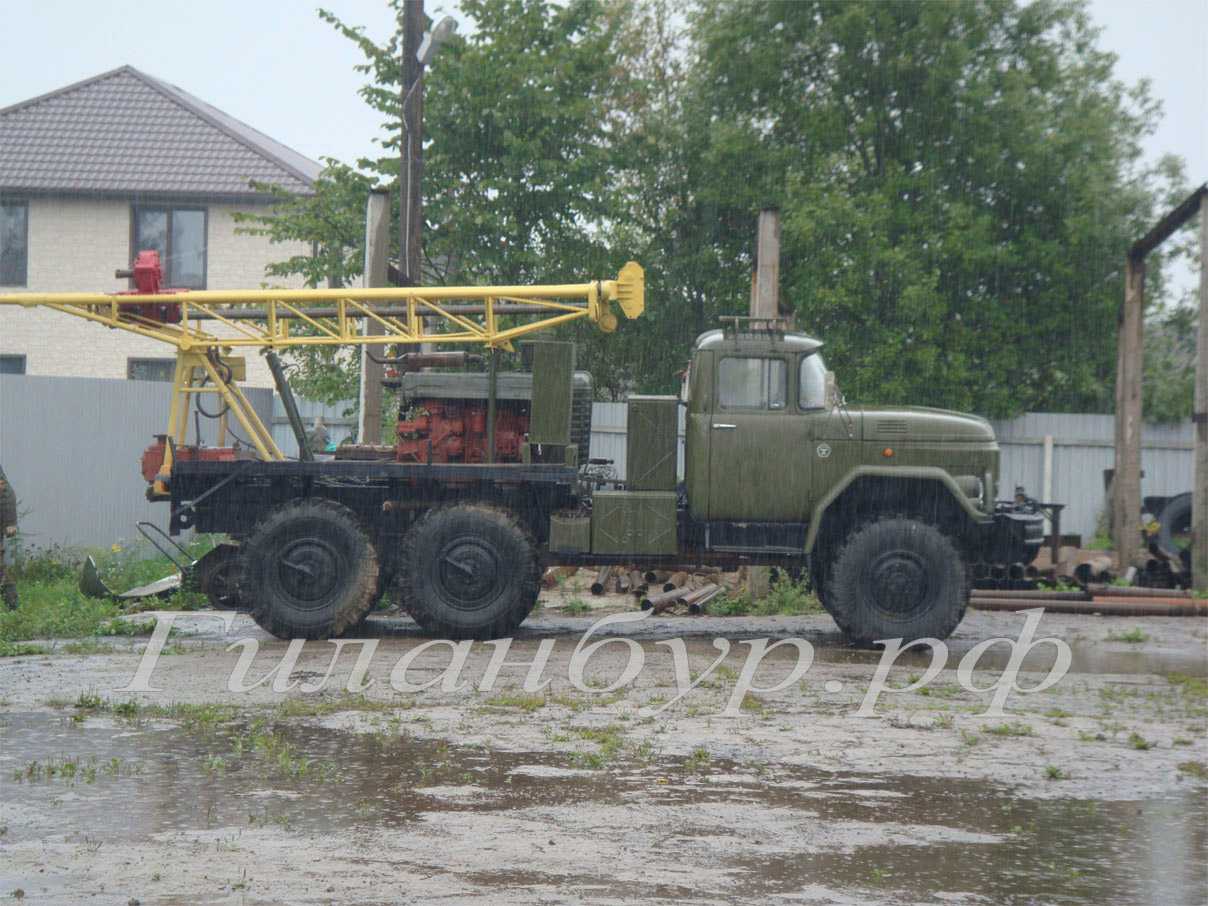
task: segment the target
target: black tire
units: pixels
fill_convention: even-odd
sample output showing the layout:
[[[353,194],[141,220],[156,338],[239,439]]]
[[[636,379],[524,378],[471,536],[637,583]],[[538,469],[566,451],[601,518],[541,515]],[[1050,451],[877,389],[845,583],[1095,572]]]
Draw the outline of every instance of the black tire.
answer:
[[[243,597],[251,603],[251,614],[259,626],[278,638],[323,639],[338,636],[361,621],[373,604],[379,569],[375,548],[353,512],[334,501],[312,498],[290,501],[272,510],[257,526],[242,546],[238,562]]]
[[[846,636],[855,644],[868,645],[879,639],[948,638],[963,618],[970,593],[970,572],[956,544],[936,526],[905,516],[890,516],[859,526],[844,540],[825,573],[825,593],[821,600]]]
[[[1186,493],[1170,498],[1159,515],[1159,526],[1157,543],[1161,551],[1169,557],[1180,561],[1184,569],[1190,570],[1191,531],[1192,523],[1192,494]]]
[[[239,546],[235,544],[224,543],[218,545],[199,559],[194,568],[194,580],[199,591],[204,594],[215,609],[245,611],[249,609],[246,600],[240,595]]]
[[[540,591],[541,568],[534,541],[517,518],[507,511],[487,505],[460,504],[430,511],[414,523],[404,538],[397,582],[400,604],[430,634],[449,639],[490,639],[510,635],[531,612]]]

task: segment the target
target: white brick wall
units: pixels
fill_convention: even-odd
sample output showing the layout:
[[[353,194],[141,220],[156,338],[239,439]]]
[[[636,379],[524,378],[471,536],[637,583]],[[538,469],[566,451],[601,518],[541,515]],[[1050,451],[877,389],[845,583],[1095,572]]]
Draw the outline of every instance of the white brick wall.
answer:
[[[112,292],[126,289],[126,281],[114,279],[114,270],[130,263],[130,202],[75,199],[31,199],[29,203],[29,231],[28,290],[38,292]],[[0,305],[0,354],[24,354],[27,374],[126,378],[128,358],[172,358],[175,350],[164,344],[46,309],[22,309]],[[235,234],[234,212],[240,208],[230,205],[209,205],[207,287],[213,289],[259,288],[268,282],[263,270],[267,264],[307,251],[302,244],[272,244],[266,237]],[[256,349],[243,350],[248,366],[247,386],[272,387],[272,377]],[[301,282],[274,280],[273,285],[301,286]],[[15,292],[20,290],[5,286],[0,292]],[[224,325],[215,325],[214,332],[220,332]]]

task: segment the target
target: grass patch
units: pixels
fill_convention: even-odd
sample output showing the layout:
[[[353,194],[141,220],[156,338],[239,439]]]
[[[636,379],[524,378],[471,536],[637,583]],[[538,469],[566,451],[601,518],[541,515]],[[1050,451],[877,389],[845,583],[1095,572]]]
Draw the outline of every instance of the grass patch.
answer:
[[[50,649],[45,646],[41,645],[0,640],[0,658],[7,657],[36,656],[35,655],[49,654]]]
[[[1150,636],[1137,626],[1132,629],[1124,632],[1109,633],[1105,639],[1109,641],[1137,644],[1147,642]]]
[[[1208,780],[1208,765],[1202,762],[1194,761],[1186,761],[1178,764],[1177,768],[1180,772],[1201,780]]]
[[[83,562],[89,554],[94,555],[102,580],[118,593],[172,574],[175,567],[163,556],[149,556],[150,546],[143,542],[128,546],[116,545],[108,551],[55,547],[40,549],[25,548],[18,540],[14,545],[16,554],[9,573],[17,585],[21,606],[15,611],[0,611],[0,643],[53,638],[82,638],[109,635],[146,635],[153,627],[153,621],[128,622],[115,619],[126,613],[160,609],[187,610],[207,606],[207,600],[197,592],[180,590],[168,598],[129,602],[87,598],[77,588]],[[202,536],[185,545],[191,557],[197,558],[213,548],[218,536]]]
[[[1049,764],[1044,767],[1044,774],[1046,779],[1052,781],[1068,779],[1069,774],[1057,766]]]
[[[694,771],[702,771],[708,768],[712,761],[712,757],[708,751],[704,746],[696,746],[689,754],[685,760],[684,765],[687,769]]]
[[[1005,722],[1000,724],[995,725],[985,728],[985,732],[995,736],[1006,737],[1023,737],[1035,735],[1034,730],[1029,724],[1018,722]]]
[[[487,700],[485,704],[489,707],[518,709],[527,712],[533,712],[545,706],[548,700],[542,695],[517,693],[509,694],[505,693]]]
[[[1147,740],[1134,730],[1130,733],[1127,741],[1132,748],[1138,750],[1147,750],[1153,748],[1153,743]]]
[[[710,614],[729,616],[751,615],[755,616],[820,614],[825,612],[815,594],[809,590],[805,582],[794,580],[782,573],[771,585],[767,596],[757,601],[752,601],[748,593],[743,591],[709,603],[708,608]]]
[[[1185,698],[1208,699],[1208,679],[1177,673],[1167,675],[1167,682],[1178,687]]]
[[[567,614],[576,615],[586,613],[591,610],[591,606],[579,598],[573,598],[562,606],[562,611]]]

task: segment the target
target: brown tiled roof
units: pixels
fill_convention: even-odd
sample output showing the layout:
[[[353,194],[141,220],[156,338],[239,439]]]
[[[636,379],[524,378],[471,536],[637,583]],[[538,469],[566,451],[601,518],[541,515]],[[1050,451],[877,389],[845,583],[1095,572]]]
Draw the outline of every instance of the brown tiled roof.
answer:
[[[126,65],[115,70],[0,110],[0,191],[88,194],[149,194],[240,197],[257,195],[248,181],[276,184],[294,192],[308,192],[322,166],[176,87]]]

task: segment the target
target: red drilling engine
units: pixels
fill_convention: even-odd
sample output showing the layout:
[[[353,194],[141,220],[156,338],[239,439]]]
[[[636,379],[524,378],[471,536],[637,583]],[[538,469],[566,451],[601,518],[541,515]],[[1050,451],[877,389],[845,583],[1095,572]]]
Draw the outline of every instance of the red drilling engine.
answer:
[[[402,389],[402,411],[396,427],[395,461],[444,463],[455,462],[482,463],[487,461],[488,376],[483,372],[457,373],[424,371],[404,373],[386,385]],[[525,372],[502,372],[497,376],[495,439],[495,462],[519,462],[529,426],[532,391],[532,374]],[[581,461],[586,461],[590,432],[592,385],[590,375],[577,371],[574,382],[572,410],[572,439],[580,448]],[[411,367],[428,367],[412,355]],[[452,362],[431,362],[435,365]]]

